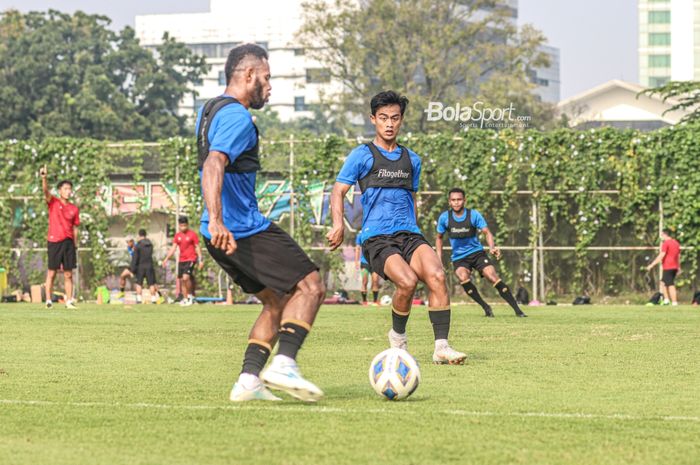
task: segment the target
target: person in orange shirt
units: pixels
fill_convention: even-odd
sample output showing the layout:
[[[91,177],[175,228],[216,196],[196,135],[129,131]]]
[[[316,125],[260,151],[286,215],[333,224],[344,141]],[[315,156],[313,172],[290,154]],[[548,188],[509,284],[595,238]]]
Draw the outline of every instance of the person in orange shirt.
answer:
[[[662,245],[661,250],[655,259],[647,266],[647,271],[661,263],[662,268],[661,291],[664,297],[663,305],[678,305],[677,298],[677,293],[675,285],[675,278],[681,272],[680,261],[680,243],[674,238],[673,238],[669,229],[664,229],[661,234]]]

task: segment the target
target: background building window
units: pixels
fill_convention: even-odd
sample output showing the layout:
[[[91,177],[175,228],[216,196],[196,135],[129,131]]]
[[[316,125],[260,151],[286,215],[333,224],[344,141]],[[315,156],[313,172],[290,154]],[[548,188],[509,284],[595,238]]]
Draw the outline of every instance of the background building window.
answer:
[[[297,112],[302,111],[306,111],[305,97],[303,96],[298,96],[294,98],[294,110]]]
[[[649,80],[649,87],[658,87],[662,86],[666,84],[670,81],[670,77],[650,77]]]
[[[648,14],[648,22],[652,24],[670,24],[671,20],[671,11],[650,11]]]
[[[194,103],[194,108],[195,112],[198,112],[199,110],[209,99],[203,98],[195,98]]]
[[[306,71],[306,83],[326,83],[330,82],[330,70],[327,68],[308,68]]]
[[[648,37],[648,45],[653,46],[667,46],[671,45],[671,33],[650,33]]]
[[[650,68],[671,68],[671,55],[649,55],[649,59],[648,64]]]
[[[226,80],[225,71],[221,70],[223,71],[219,71],[218,76],[218,84],[221,86],[226,86],[227,84]]]

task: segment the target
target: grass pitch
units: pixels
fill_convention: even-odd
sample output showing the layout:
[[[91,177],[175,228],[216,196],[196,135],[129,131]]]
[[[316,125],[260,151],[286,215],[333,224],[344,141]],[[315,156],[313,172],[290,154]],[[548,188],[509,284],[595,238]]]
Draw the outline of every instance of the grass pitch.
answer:
[[[453,346],[470,354],[466,366],[432,366],[432,333],[425,308],[416,307],[409,323],[409,349],[421,365],[423,380],[417,392],[407,401],[393,403],[379,398],[369,387],[367,371],[372,357],[386,347],[391,315],[386,307],[324,306],[298,360],[305,375],[325,390],[327,398],[315,406],[289,400],[275,404],[232,404],[226,399],[239,370],[249,328],[257,315],[257,306],[198,306],[185,309],[174,306],[115,307],[82,305],[79,311],[15,304],[0,306],[0,462],[4,464],[381,464],[699,464],[700,456],[700,309],[688,307],[543,307],[526,310],[531,318],[518,320],[504,307],[496,307],[496,319],[484,319],[475,306],[454,307],[451,337]]]

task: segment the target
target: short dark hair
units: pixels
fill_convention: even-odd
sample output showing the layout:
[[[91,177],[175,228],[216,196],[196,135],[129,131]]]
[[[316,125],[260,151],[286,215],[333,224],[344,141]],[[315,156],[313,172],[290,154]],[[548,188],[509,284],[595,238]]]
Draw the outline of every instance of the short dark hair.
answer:
[[[140,229],[138,232],[139,236],[144,237],[148,236],[147,235],[147,231],[144,229]]]
[[[388,90],[390,91],[384,91],[379,93],[372,98],[370,104],[372,115],[376,115],[377,110],[382,107],[396,104],[400,106],[401,115],[403,116],[406,108],[409,102],[408,98],[399,94],[394,91]]]
[[[665,229],[662,229],[662,233],[670,237],[672,237],[672,233],[671,229],[667,228],[663,228]]]
[[[72,181],[68,180],[60,180],[57,185],[57,189],[61,189],[63,185],[67,185],[66,184],[71,186],[72,189],[73,185]]]
[[[246,43],[235,47],[230,50],[225,66],[225,70],[226,84],[230,83],[231,79],[236,68],[245,57],[251,55],[259,59],[268,59],[268,54],[265,49],[258,45],[250,43]]]
[[[188,224],[188,220],[187,216],[180,216],[178,219],[178,224]]]
[[[456,187],[454,188],[453,188],[448,192],[448,196],[454,193],[459,193],[464,197],[466,197],[466,194],[464,190],[460,188]]]

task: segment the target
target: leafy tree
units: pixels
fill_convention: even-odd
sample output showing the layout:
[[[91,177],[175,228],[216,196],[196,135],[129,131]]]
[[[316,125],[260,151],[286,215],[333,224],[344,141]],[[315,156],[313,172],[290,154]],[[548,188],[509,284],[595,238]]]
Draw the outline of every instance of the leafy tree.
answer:
[[[700,116],[700,81],[671,81],[662,86],[644,90],[640,94],[651,96],[656,95],[662,97],[664,102],[671,100],[678,102],[664,112],[664,114],[681,110],[682,111],[690,110],[690,113],[684,116],[681,121],[697,120]]]
[[[117,33],[107,28],[111,21],[106,17],[78,12],[72,15],[51,10],[24,14],[14,11],[7,11],[0,21],[0,60],[3,64],[3,71],[0,75],[0,138],[42,138],[52,136],[75,136],[102,139],[138,139],[151,140],[189,133],[187,117],[177,115],[178,103],[190,89],[190,84],[206,72],[207,66],[203,57],[197,56],[181,44],[166,35],[162,44],[152,52],[139,44],[132,28],[128,27]]]
[[[447,126],[427,122],[422,110],[432,101],[443,102],[447,105],[483,101],[486,106],[504,108],[513,103],[518,114],[532,116],[533,124],[544,126],[553,120],[552,106],[541,103],[531,92],[534,86],[527,78],[533,67],[548,65],[548,58],[539,48],[545,42],[542,34],[530,26],[518,28],[511,16],[511,11],[498,0],[369,0],[361,5],[349,0],[337,0],[331,5],[322,0],[312,0],[305,4],[305,22],[298,34],[308,56],[330,69],[330,75],[342,84],[342,90],[330,98],[327,104],[334,112],[350,121],[368,113],[368,97],[382,90],[393,89],[406,94],[412,103],[406,118],[407,129],[414,131],[441,130]]]

